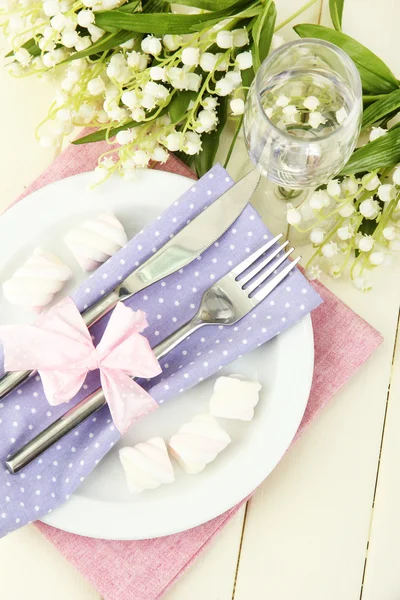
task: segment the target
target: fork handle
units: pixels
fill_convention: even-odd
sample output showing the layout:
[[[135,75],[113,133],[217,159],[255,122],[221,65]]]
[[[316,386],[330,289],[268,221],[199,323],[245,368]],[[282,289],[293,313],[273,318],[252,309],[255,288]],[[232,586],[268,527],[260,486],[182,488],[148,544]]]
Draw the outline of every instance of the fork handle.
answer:
[[[114,308],[118,301],[126,299],[129,295],[128,293],[123,287],[119,286],[106,296],[102,298],[92,306],[82,313],[83,320],[88,327],[89,327]],[[0,380],[0,400],[4,397],[14,390],[14,389],[34,375],[36,374],[36,371],[18,371],[14,372],[6,372]]]
[[[36,458],[55,443],[98,410],[104,406],[106,402],[102,389],[100,388],[82,400],[41,432],[9,458],[5,463],[8,470],[12,473],[16,473],[28,465]],[[153,350],[158,360],[163,357],[185,339],[194,331],[205,324],[197,316],[185,324],[155,347]]]

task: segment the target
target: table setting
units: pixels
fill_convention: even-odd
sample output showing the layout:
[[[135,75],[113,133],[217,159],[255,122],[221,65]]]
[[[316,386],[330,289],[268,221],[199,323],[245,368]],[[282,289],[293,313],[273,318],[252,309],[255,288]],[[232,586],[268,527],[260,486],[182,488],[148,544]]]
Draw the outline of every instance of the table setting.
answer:
[[[360,67],[358,43],[341,32],[341,2],[332,2],[331,15],[336,28],[330,34],[311,25],[297,26],[300,37],[269,52],[276,17],[274,3],[213,8],[196,4],[200,11],[167,13],[177,37],[182,27],[201,27],[213,16],[250,19],[252,67],[239,52],[249,41],[240,28],[213,31],[210,40],[232,55],[211,59],[202,45],[194,59],[193,35],[179,49],[186,79],[173,70],[160,76],[159,22],[146,17],[158,13],[153,7],[95,7],[96,25],[86,23],[78,8],[78,27],[105,28],[98,52],[106,52],[118,42],[125,54],[131,51],[131,68],[170,85],[180,106],[169,107],[180,123],[173,131],[159,119],[150,131],[146,125],[125,124],[127,109],[112,105],[111,124],[93,131],[93,114],[89,122],[71,122],[89,127],[69,145],[0,218],[3,260],[0,336],[2,342],[2,376],[0,380],[0,535],[5,537],[31,522],[106,600],[160,598],[219,534],[280,462],[287,450],[332,398],[382,343],[382,335],[318,281],[323,269],[334,277],[347,277],[360,292],[370,290],[370,272],[397,251],[397,125],[390,125],[398,106],[394,77],[380,59],[375,59],[376,75],[367,74]],[[233,92],[229,105],[238,121],[225,166],[215,162],[215,149],[225,122],[220,111]],[[231,178],[228,162],[237,136],[242,136],[250,159],[241,178]],[[254,193],[262,180],[270,213],[284,219],[273,234],[252,203]],[[246,71],[254,68],[256,76],[250,86],[234,84],[234,75],[214,77],[221,60],[234,60],[245,85]],[[132,63],[141,52],[128,45],[134,32],[145,19],[150,29],[141,36],[142,53],[156,58],[149,67]],[[190,76],[199,66],[207,73],[204,85],[209,94],[211,82],[220,101],[214,108],[211,95],[205,104]],[[96,67],[105,68],[109,79],[125,85],[121,58]],[[315,251],[304,268],[298,268],[305,239],[311,238]],[[63,26],[60,40],[83,57],[91,53],[78,44],[68,45],[72,33]],[[16,49],[14,76],[32,60]],[[163,39],[168,63],[179,40]],[[53,69],[45,55],[55,51],[40,43],[42,67]],[[50,4],[42,9],[51,20],[64,13]],[[57,144],[53,133],[39,134],[42,142]],[[217,115],[208,129],[205,125],[208,111]],[[138,106],[126,104],[139,123]],[[147,137],[160,136],[150,152]],[[114,40],[116,23],[126,33]],[[364,125],[372,131],[361,145]],[[22,48],[37,57],[30,41]],[[294,231],[288,236],[282,225],[286,221]]]

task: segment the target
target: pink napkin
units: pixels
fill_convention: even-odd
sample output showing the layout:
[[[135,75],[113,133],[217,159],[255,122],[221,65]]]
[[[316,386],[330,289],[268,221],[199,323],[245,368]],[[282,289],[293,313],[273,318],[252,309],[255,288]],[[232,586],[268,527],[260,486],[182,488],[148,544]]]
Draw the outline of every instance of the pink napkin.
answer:
[[[37,526],[42,532],[75,567],[81,572],[106,600],[157,600],[184,572],[200,553],[238,510],[239,505],[224,514],[203,525],[182,533],[158,539],[138,541],[112,541],[87,538],[65,532],[38,522]],[[315,341],[315,367],[312,389],[304,417],[297,434],[296,439],[319,412],[382,341],[381,335],[345,305],[319,282],[313,284],[325,302],[312,313]],[[85,146],[70,146],[26,191],[18,200],[45,185],[68,176],[93,169],[96,165],[98,156],[109,148],[104,142]],[[195,178],[191,170],[173,156],[160,169]]]

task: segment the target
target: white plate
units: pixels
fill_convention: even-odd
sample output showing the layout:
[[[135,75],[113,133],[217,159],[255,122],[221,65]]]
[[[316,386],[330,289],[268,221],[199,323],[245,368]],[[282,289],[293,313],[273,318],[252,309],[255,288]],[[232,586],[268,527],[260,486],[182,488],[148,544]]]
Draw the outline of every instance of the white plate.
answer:
[[[299,323],[273,340],[222,370],[219,374],[237,373],[261,382],[263,386],[255,417],[250,423],[224,420],[219,421],[232,437],[232,442],[224,452],[201,473],[195,476],[187,475],[176,465],[176,482],[134,497],[128,493],[118,454],[120,446],[146,440],[149,436],[160,435],[167,439],[185,422],[196,414],[206,411],[215,378],[206,381],[141,420],[111,451],[66,503],[42,520],[48,524],[78,534],[97,538],[130,540],[164,536],[192,528],[221,514],[246,497],[266,478],[282,457],[295,435],[307,404],[313,372],[313,337],[311,319],[308,315]],[[58,254],[74,271],[74,286],[85,278],[60,240],[70,227],[106,209],[114,212],[124,225],[130,237],[158,215],[173,201],[191,186],[191,181],[183,177],[158,171],[142,171],[135,182],[127,182],[116,176],[95,190],[89,190],[90,174],[74,176],[43,188],[17,204],[0,218],[0,254],[2,258],[1,281],[10,275],[38,244]],[[0,298],[1,322],[30,321],[29,317]]]

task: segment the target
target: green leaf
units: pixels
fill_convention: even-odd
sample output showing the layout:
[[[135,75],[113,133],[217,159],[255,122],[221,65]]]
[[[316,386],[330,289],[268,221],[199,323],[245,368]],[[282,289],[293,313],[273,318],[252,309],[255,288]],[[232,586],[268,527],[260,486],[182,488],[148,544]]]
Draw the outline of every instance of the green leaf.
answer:
[[[378,225],[377,221],[373,219],[366,219],[364,218],[360,225],[358,229],[358,232],[360,232],[366,235],[373,235],[373,234],[376,229]]]
[[[331,19],[334,26],[336,30],[341,31],[342,29],[342,16],[343,12],[344,0],[329,0],[329,7]]]
[[[303,38],[315,38],[322,39],[337,45],[349,55],[355,63],[359,71],[361,78],[364,92],[371,94],[388,93],[399,87],[398,81],[390,70],[382,60],[364,46],[352,38],[340,32],[318,25],[301,24],[294,27],[299,36]]]
[[[198,177],[200,177],[206,173],[213,165],[218,147],[221,134],[227,119],[228,105],[228,101],[226,97],[221,97],[217,112],[219,121],[216,129],[208,134],[203,134],[202,139],[202,149],[199,154],[196,155],[195,160],[195,166]]]
[[[165,34],[183,34],[209,27],[223,18],[235,13],[245,7],[254,2],[254,0],[241,0],[235,3],[230,7],[222,10],[192,15],[165,13],[142,13],[126,14],[119,10],[103,11],[96,13],[95,21],[96,25],[107,31],[115,31],[115,29],[120,29],[142,33],[150,33],[161,36]]]
[[[42,51],[41,50],[37,44],[34,38],[31,38],[31,39],[24,43],[21,47],[27,50],[31,55],[31,56],[35,57],[40,55]],[[13,50],[6,55],[6,57],[10,57],[14,55],[14,54]]]
[[[362,127],[367,127],[369,126],[400,108],[400,89],[392,92],[381,99],[368,106],[368,108],[364,110],[363,116]]]
[[[188,155],[182,151],[176,151],[178,152],[174,152],[174,155],[181,161],[189,167],[191,167],[193,164],[195,160],[195,155]]]
[[[167,2],[175,4],[207,10],[213,11],[228,8],[235,4],[235,0],[167,0]]]
[[[132,31],[123,31],[123,30],[116,33],[106,33],[95,43],[83,51],[76,52],[62,62],[67,63],[78,59],[99,54],[112,49],[130,40],[133,36]]]
[[[257,71],[261,64],[268,54],[270,47],[275,25],[276,17],[276,10],[275,3],[271,0],[266,3],[264,9],[255,20],[252,31],[253,39],[253,44],[252,49],[254,70]]]
[[[385,135],[372,142],[368,143],[364,146],[356,150],[352,155],[350,159],[341,172],[342,175],[346,175],[376,170],[385,167],[390,167],[400,162],[400,127],[390,131]]]
[[[190,91],[182,91],[184,92],[175,93],[171,101],[168,106],[168,111],[171,118],[172,123],[177,123],[181,121],[186,115],[190,101],[195,99],[197,95],[196,92]]]

